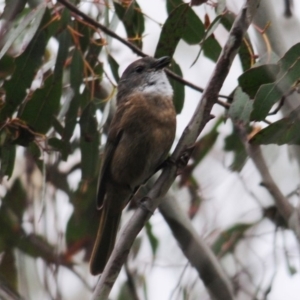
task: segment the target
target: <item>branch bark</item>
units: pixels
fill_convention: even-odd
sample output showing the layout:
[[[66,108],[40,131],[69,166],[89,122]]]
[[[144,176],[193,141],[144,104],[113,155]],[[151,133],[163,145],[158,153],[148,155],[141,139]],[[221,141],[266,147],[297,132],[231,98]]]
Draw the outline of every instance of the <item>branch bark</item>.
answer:
[[[216,257],[210,248],[205,243],[198,234],[194,228],[189,218],[183,212],[179,206],[176,199],[170,196],[166,196],[163,200],[159,207],[159,209],[170,228],[173,234],[180,246],[184,254],[191,264],[197,271],[212,299],[225,300],[229,300],[234,299],[231,283],[229,281],[227,276],[221,267]]]
[[[194,144],[198,136],[206,124],[210,119],[210,113],[213,106],[217,101],[218,94],[230,69],[233,60],[238,51],[244,36],[252,20],[260,1],[258,0],[247,0],[241,10],[234,23],[230,32],[229,37],[219,58],[212,76],[206,88],[191,120],[185,130],[174,152],[171,157],[173,161],[178,161],[185,151]],[[123,230],[119,239],[101,277],[96,286],[92,299],[107,299],[111,289],[116,279],[133,243],[135,238],[151,215],[160,203],[161,199],[166,193],[175,179],[177,170],[177,166],[169,164],[163,171],[146,197],[142,199],[141,204]]]

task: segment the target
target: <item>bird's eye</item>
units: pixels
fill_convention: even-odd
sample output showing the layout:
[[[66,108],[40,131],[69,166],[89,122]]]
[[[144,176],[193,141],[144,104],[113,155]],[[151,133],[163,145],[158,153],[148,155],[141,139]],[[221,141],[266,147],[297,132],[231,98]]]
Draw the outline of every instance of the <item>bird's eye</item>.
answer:
[[[138,66],[135,68],[135,72],[140,73],[144,70],[144,67],[142,66]]]

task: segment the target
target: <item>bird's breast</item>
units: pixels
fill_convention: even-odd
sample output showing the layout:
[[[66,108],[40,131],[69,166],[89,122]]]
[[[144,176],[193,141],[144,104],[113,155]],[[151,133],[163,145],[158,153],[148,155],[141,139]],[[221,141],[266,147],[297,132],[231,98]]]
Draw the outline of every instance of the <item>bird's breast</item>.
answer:
[[[121,183],[126,183],[133,187],[137,186],[144,182],[147,178],[153,174],[155,170],[165,159],[172,145],[175,136],[176,124],[176,115],[171,98],[161,98],[157,95],[151,98],[140,95],[140,98],[132,97],[126,104],[121,122],[121,126],[123,133],[120,141],[116,149],[111,166],[112,175],[115,180]]]

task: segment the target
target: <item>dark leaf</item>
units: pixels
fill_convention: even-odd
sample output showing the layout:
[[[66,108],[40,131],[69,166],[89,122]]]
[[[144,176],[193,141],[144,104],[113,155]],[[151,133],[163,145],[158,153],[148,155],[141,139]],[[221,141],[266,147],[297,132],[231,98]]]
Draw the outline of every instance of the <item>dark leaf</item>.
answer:
[[[68,222],[66,232],[66,240],[68,247],[68,254],[72,255],[77,252],[84,248],[87,250],[87,258],[91,252],[93,244],[95,240],[99,222],[101,212],[96,209],[96,196],[97,184],[98,178],[95,177],[92,181],[88,183],[84,182],[80,185],[78,189],[71,198],[70,198],[74,207],[74,211]]]
[[[81,161],[82,179],[86,180],[90,180],[94,178],[98,170],[100,133],[97,128],[97,122],[95,116],[95,104],[91,101],[83,111],[80,120],[80,124],[81,134],[80,139],[81,157]]]
[[[39,147],[34,143],[33,142],[29,144],[29,145],[26,149],[26,151],[28,151],[27,155],[31,155],[40,171],[41,172],[43,172],[43,161],[39,158],[41,158],[41,151]]]
[[[214,145],[216,141],[219,134],[218,129],[220,125],[223,121],[223,118],[220,118],[213,127],[210,132],[205,135],[196,142],[195,147],[192,154],[192,158],[194,159],[195,163],[195,165],[198,165],[206,156],[207,155]]]
[[[69,51],[69,48],[71,44],[71,36],[68,30],[64,30],[63,32],[59,34],[58,39],[59,44],[59,48],[54,71],[54,80],[61,81],[63,76],[63,71],[66,59],[67,59]]]
[[[255,63],[255,55],[254,50],[252,46],[252,44],[248,36],[246,35],[243,39],[243,41],[240,47],[238,54],[240,58],[242,66],[243,71],[245,71],[251,68]]]
[[[278,62],[281,72],[287,72],[289,68],[293,66],[295,64],[296,60],[299,60],[300,56],[300,43],[297,43],[290,48]]]
[[[147,222],[145,226],[147,236],[149,240],[151,248],[154,257],[156,254],[159,243],[159,240],[157,238],[153,233],[152,229],[152,225],[149,223],[151,222]]]
[[[67,158],[69,153],[71,152],[70,149],[70,145],[67,141],[61,140],[57,138],[53,137],[55,138],[50,138],[48,141],[48,145],[55,149],[55,150],[60,152],[62,156],[62,160],[66,161]]]
[[[300,57],[296,53],[300,47],[299,45],[295,45],[297,46],[292,47],[279,62],[280,70],[276,82],[262,85],[259,89],[256,95],[252,113],[251,118],[258,121],[264,120],[267,115],[274,104],[290,93],[294,89],[299,85],[300,71]]]
[[[87,51],[91,43],[91,40],[94,32],[91,30],[90,26],[88,26],[85,24],[81,22],[75,21],[76,31],[80,34],[79,38],[80,48],[81,53],[85,53],[85,51]]]
[[[230,228],[220,233],[220,235],[217,239],[212,246],[212,249],[215,254],[220,258],[229,253],[232,253],[239,242],[244,239],[244,235],[246,231],[254,225],[254,223],[246,224],[240,223],[242,224],[236,224],[234,225]]]
[[[62,81],[54,81],[53,75],[46,79],[44,87],[36,90],[32,97],[27,103],[21,116],[22,119],[37,132],[42,133],[46,133],[52,125],[53,116],[58,112],[62,89]]]
[[[191,6],[198,6],[207,2],[209,0],[191,0]]]
[[[13,184],[7,192],[5,196],[4,196],[2,200],[5,205],[11,209],[18,218],[20,223],[22,222],[23,213],[27,205],[28,200],[27,197],[24,187],[21,182],[20,179],[16,179]]]
[[[235,130],[230,135],[225,138],[225,143],[224,150],[227,151],[233,151],[234,153],[234,159],[230,167],[231,171],[237,171],[237,172],[241,171],[247,159],[247,153],[244,146]]]
[[[212,34],[210,37],[205,40],[202,46],[203,48],[204,55],[209,58],[213,61],[216,62],[218,59],[222,49],[221,48],[221,47]]]
[[[183,20],[178,20],[178,23],[173,26],[180,26],[180,24],[183,24],[182,32],[181,37],[185,42],[191,45],[199,44],[204,37],[204,32],[205,30],[204,25],[197,15],[190,6],[185,4],[180,0],[167,0],[167,9],[169,16],[168,20],[171,16],[171,15],[175,14],[176,10],[182,10],[183,12],[182,16]],[[170,26],[170,32],[172,35],[172,30]],[[173,33],[175,28],[178,29],[180,28],[173,27]],[[185,8],[180,8],[183,4]],[[176,18],[175,15],[171,18]],[[156,57],[160,57],[158,54]],[[176,44],[175,46],[174,50],[176,48]],[[178,17],[180,18],[180,14]]]
[[[5,104],[0,113],[0,120],[4,120],[12,115],[12,114],[21,103],[27,94],[27,90],[30,86],[38,68],[41,64],[42,60],[49,37],[46,30],[40,30],[22,54],[14,60],[15,68],[14,72],[10,80],[5,81],[3,87],[6,92],[6,99]],[[50,20],[50,16],[46,13],[40,27],[45,26]]]
[[[257,144],[274,144],[281,145],[285,144],[294,145],[300,145],[300,134],[299,136],[300,128],[300,123],[299,119],[300,109],[299,107],[293,111],[286,117],[278,121],[273,123],[260,131],[255,135],[251,138],[250,143]]]
[[[179,41],[183,36],[186,29],[187,19],[187,13],[190,8],[188,4],[182,4],[174,9],[170,14],[163,26],[161,32],[158,44],[157,45],[154,57],[159,58],[159,57],[168,56],[173,57],[176,47]]]
[[[80,90],[80,87],[83,82],[84,68],[83,59],[81,53],[78,49],[75,49],[73,56],[71,65],[70,70],[71,74],[70,75],[71,87],[74,92],[74,96],[71,100],[65,119],[65,128],[62,136],[65,141],[69,141],[73,134],[76,124],[77,124],[78,112],[80,105],[80,98],[83,96],[79,94]]]
[[[7,248],[1,256],[0,267],[0,276],[2,280],[1,280],[1,288],[3,288],[3,284],[2,279],[9,287],[16,291],[18,290],[18,276],[16,263],[14,254],[12,248]]]
[[[0,79],[4,79],[10,75],[12,75],[15,69],[15,65],[14,61],[16,61],[11,57],[7,55],[4,55],[0,61]]]
[[[239,86],[234,92],[233,101],[230,106],[230,108],[228,112],[229,117],[232,119],[233,123],[241,123],[245,125],[249,123],[251,111],[252,111],[253,102],[246,93],[245,94]]]
[[[117,83],[118,83],[120,78],[119,79],[118,69],[119,71],[119,66],[115,59],[109,54],[108,57],[108,62],[111,68],[112,73]]]
[[[177,115],[178,114],[180,113],[183,107],[185,98],[185,88],[183,84],[174,79],[170,78],[169,79],[170,83],[172,86],[174,92],[173,99],[174,104]],[[181,77],[183,76],[182,72],[179,65],[176,63],[174,59],[172,59],[172,62],[170,67],[169,68],[170,70]]]
[[[238,79],[239,85],[243,90],[244,92],[248,94],[252,100],[255,96],[258,90],[261,85],[271,83],[275,81],[279,70],[278,66],[275,64],[265,64],[267,65],[263,65],[256,67],[254,67],[248,70],[241,75]]]
[[[62,125],[55,116],[53,116],[52,123],[53,127],[57,133],[61,136],[63,136],[64,128]]]
[[[128,38],[131,42],[135,44],[140,48],[142,48],[142,35],[144,31],[145,27],[144,26],[144,17],[138,4],[136,1],[130,1],[128,6],[124,4],[122,5],[116,2],[113,2],[115,7],[116,13],[121,21],[123,22]]]
[[[0,60],[9,49],[12,56],[17,56],[21,55],[31,41],[38,29],[44,14],[46,7],[45,3],[42,3],[34,9],[29,9],[25,8],[19,17],[11,20],[13,24],[9,25],[9,26],[6,30],[2,31],[3,36],[2,37],[0,47],[1,48],[0,55]]]
[[[83,78],[84,72],[83,74],[84,69],[84,65],[82,56],[81,52],[77,49],[75,49],[73,55],[71,64],[70,69],[70,80],[71,86],[76,95],[77,94],[78,94],[80,90],[80,87],[83,82]]]
[[[98,63],[98,61],[99,53],[100,53],[102,49],[102,44],[105,42],[101,39],[95,39],[91,44],[90,42],[89,47],[88,51],[86,55],[86,60],[89,65],[93,67]]]
[[[276,206],[274,205],[268,207],[263,209],[263,216],[269,219],[269,220],[273,222],[276,227],[280,227],[284,229],[288,229],[288,224],[279,212]]]
[[[8,180],[10,178],[13,172],[14,168],[15,159],[16,153],[16,146],[11,144],[5,144],[7,145],[3,145],[0,149],[0,166],[1,164],[0,173],[0,178],[2,178],[4,176],[8,176]]]

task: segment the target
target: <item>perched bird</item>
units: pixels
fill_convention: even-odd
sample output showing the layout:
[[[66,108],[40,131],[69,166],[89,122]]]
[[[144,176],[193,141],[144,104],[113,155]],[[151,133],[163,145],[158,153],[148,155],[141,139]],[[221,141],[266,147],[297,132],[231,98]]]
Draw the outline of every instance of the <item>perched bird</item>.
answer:
[[[101,210],[100,222],[96,239],[90,262],[90,271],[94,276],[102,272],[113,249],[123,208],[126,206],[141,184],[153,175],[165,160],[174,140],[176,128],[176,115],[172,100],[173,92],[172,88],[163,69],[170,63],[170,57],[164,57],[157,59],[146,57],[131,63],[124,72],[119,82],[117,97],[117,109],[109,128],[107,140],[102,159],[97,199],[97,208]]]

